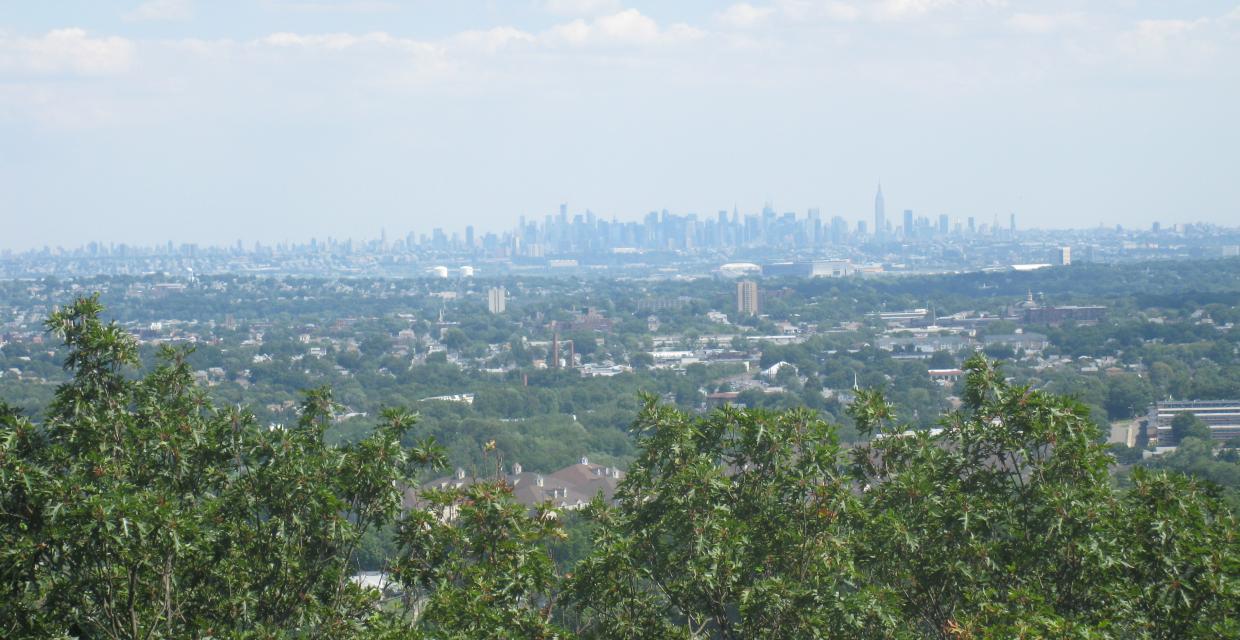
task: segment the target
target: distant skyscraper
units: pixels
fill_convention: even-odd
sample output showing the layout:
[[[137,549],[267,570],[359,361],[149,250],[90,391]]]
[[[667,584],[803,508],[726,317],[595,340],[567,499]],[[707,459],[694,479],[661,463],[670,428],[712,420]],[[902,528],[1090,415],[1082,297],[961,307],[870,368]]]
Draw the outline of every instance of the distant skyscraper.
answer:
[[[915,235],[913,215],[913,211],[906,209],[903,213],[903,233],[906,238],[911,238]]]
[[[972,215],[967,218],[967,227],[969,234],[974,234],[976,231],[976,226],[975,219]]]
[[[1009,223],[1009,230],[1013,235],[1016,230],[1016,214],[1011,212]]]
[[[948,235],[949,231],[949,218],[947,214],[940,214],[938,221],[938,226],[939,234],[944,236]]]
[[[467,225],[465,231],[465,244],[467,249],[473,249],[475,245],[474,242],[474,227],[471,225]]]
[[[503,287],[493,287],[488,289],[487,298],[488,311],[493,314],[501,314],[505,312],[506,308],[506,289]]]
[[[1056,252],[1056,264],[1063,266],[1071,265],[1071,246],[1064,246],[1058,248]]]
[[[843,217],[838,216],[834,216],[831,221],[831,243],[838,245],[843,243],[845,238],[847,235],[847,224]]]
[[[874,218],[875,222],[874,233],[876,237],[883,237],[886,228],[885,213],[885,205],[881,185],[879,183],[875,197],[874,214]]]
[[[742,315],[757,315],[759,308],[759,294],[758,285],[755,281],[747,280],[742,280],[737,283],[737,305],[738,313]]]

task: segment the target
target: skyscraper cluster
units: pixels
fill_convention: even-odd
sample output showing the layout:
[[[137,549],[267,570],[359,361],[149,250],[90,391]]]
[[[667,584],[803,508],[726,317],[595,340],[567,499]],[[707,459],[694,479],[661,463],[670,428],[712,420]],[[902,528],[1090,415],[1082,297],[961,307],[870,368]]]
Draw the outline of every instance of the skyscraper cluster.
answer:
[[[942,213],[936,220],[915,216],[913,210],[904,210],[903,225],[893,229],[886,217],[884,197],[880,186],[875,197],[873,229],[863,221],[852,227],[842,216],[824,217],[819,208],[810,208],[803,217],[794,212],[779,212],[769,203],[758,213],[742,214],[735,208],[704,217],[694,213],[674,214],[666,210],[649,212],[642,221],[623,221],[603,219],[588,211],[570,216],[566,205],[561,205],[557,215],[548,215],[540,222],[522,218],[510,238],[514,255],[540,257],[545,255],[622,249],[647,250],[682,250],[700,248],[757,247],[799,248],[936,237],[952,233],[948,216]],[[964,233],[958,224],[954,233]]]

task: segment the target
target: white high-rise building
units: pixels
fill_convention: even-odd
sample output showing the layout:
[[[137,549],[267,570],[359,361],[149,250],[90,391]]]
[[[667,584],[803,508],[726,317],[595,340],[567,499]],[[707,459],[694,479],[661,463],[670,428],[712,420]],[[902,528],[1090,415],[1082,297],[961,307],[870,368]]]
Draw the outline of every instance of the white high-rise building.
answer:
[[[493,314],[500,314],[505,312],[506,306],[506,289],[503,287],[490,287],[487,292],[487,303],[488,311]]]
[[[759,290],[758,285],[755,281],[749,280],[742,280],[737,283],[737,310],[740,315],[748,315],[752,316],[759,314]]]

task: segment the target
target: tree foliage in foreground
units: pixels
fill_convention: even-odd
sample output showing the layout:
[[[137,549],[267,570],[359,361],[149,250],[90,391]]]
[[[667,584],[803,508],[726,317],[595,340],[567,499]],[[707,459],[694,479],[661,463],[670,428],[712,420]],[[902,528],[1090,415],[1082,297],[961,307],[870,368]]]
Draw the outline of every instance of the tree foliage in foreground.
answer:
[[[644,637],[803,638],[846,632],[857,637],[878,637],[891,622],[883,618],[882,595],[864,584],[851,543],[864,525],[860,501],[846,475],[834,429],[805,409],[778,413],[724,409],[704,419],[650,402],[635,423],[642,452],[620,488],[618,508],[594,507],[599,523],[595,553],[580,564],[571,584],[574,601],[582,613],[584,635],[595,637]]]
[[[910,432],[892,421],[892,408],[878,393],[862,392],[850,412],[870,442],[845,453],[836,446],[834,429],[803,412],[720,411],[702,418],[650,403],[636,422],[642,455],[622,485],[617,507],[598,506],[596,548],[569,583],[574,602],[581,610],[583,636],[606,638],[670,637],[1037,638],[1240,638],[1240,550],[1235,519],[1211,488],[1179,475],[1136,473],[1131,491],[1116,491],[1107,472],[1111,461],[1085,408],[1072,400],[1008,383],[994,364],[978,356],[970,360],[963,406],[943,419],[941,432]]]
[[[39,425],[10,411],[3,417],[2,526],[0,545],[3,597],[0,636],[137,638],[248,634],[271,635],[290,629],[317,629],[343,635],[373,607],[374,595],[351,584],[349,558],[364,532],[395,518],[402,498],[397,484],[419,468],[439,461],[430,447],[402,448],[399,439],[411,422],[409,414],[389,410],[370,438],[350,447],[327,447],[322,438],[334,408],[328,390],[308,392],[295,427],[260,430],[250,415],[234,408],[216,408],[194,385],[182,351],[165,350],[161,366],[137,381],[126,375],[137,359],[133,341],[114,324],[101,324],[97,299],[84,299],[50,317],[47,327],[62,337],[71,351],[65,364],[73,379],[59,388],[43,422]]]
[[[531,510],[515,502],[511,487],[498,480],[419,494],[417,508],[402,510],[403,491],[422,469],[442,465],[442,452],[431,443],[401,446],[413,416],[388,409],[370,436],[348,446],[329,446],[322,438],[336,408],[327,389],[308,392],[296,426],[264,430],[243,410],[217,407],[193,384],[183,351],[165,350],[162,365],[136,379],[134,342],[114,325],[100,322],[98,300],[86,298],[52,316],[48,324],[70,347],[66,367],[72,375],[38,422],[0,404],[0,637],[166,638],[185,637],[562,638],[1240,638],[1240,545],[1235,518],[1209,484],[1176,474],[1136,471],[1130,489],[1115,489],[1107,471],[1110,461],[1085,408],[1071,400],[1008,383],[992,362],[970,359],[963,406],[941,420],[941,432],[905,432],[881,395],[862,392],[850,410],[869,443],[844,451],[835,429],[810,411],[724,410],[697,416],[648,401],[634,424],[640,454],[610,506],[597,500],[589,509],[592,551],[562,576],[552,556],[566,532],[559,513],[547,505]],[[396,589],[366,590],[351,582],[359,542],[371,530],[396,531],[388,573]]]

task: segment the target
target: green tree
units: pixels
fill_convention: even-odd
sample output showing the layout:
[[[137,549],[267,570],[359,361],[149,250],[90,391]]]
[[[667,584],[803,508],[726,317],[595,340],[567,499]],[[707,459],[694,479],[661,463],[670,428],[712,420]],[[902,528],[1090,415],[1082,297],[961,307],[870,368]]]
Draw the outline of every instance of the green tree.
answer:
[[[34,421],[0,402],[0,637],[159,638],[163,637],[658,638],[1208,638],[1240,636],[1240,534],[1223,489],[1240,484],[1236,463],[1216,456],[1196,421],[1180,420],[1178,452],[1147,463],[1169,471],[1135,470],[1119,489],[1107,473],[1113,461],[1085,404],[1010,381],[996,364],[978,356],[966,361],[961,408],[940,418],[938,431],[910,430],[882,394],[860,391],[848,414],[866,440],[844,453],[835,428],[804,407],[774,412],[728,408],[704,415],[659,405],[648,395],[632,427],[638,454],[613,503],[593,502],[586,521],[566,530],[556,508],[520,505],[498,471],[499,451],[518,452],[522,463],[554,469],[592,442],[616,458],[629,455],[632,444],[610,426],[639,408],[632,396],[596,411],[613,390],[642,388],[637,375],[580,384],[571,372],[528,372],[531,387],[479,389],[476,406],[426,402],[424,423],[398,408],[383,411],[375,429],[345,428],[336,447],[324,436],[340,411],[329,389],[310,390],[289,428],[262,428],[247,410],[219,407],[192,382],[190,352],[164,349],[155,367],[140,375],[137,345],[118,325],[101,322],[99,299],[88,297],[52,315],[47,326],[66,341],[68,379]],[[872,366],[866,377],[922,407],[919,423],[928,423],[937,397],[921,366],[904,365],[873,349],[806,365],[807,374],[851,383],[853,367]],[[497,469],[496,477],[450,489],[414,490],[419,471],[445,462],[429,434],[443,435],[457,455]],[[433,388],[457,388],[470,380],[459,368],[438,362],[373,384],[412,385],[414,398]],[[711,369],[696,367],[684,375],[648,375],[659,390],[693,404]],[[364,590],[348,579],[362,564],[387,567],[394,581],[388,593]],[[482,416],[522,414],[582,408],[581,422],[566,418],[500,423]],[[1132,380],[1101,388],[1101,378],[1073,376],[1053,381],[1069,390],[1093,380],[1100,400]],[[750,391],[743,397],[756,405],[790,407],[796,397]],[[570,529],[590,538],[565,541]],[[494,437],[479,454],[475,443]]]
[[[1197,438],[1209,443],[1211,439],[1211,431],[1208,425],[1191,412],[1180,412],[1172,419],[1171,428],[1172,437],[1175,443],[1181,443],[1186,438]]]
[[[937,351],[932,354],[927,366],[930,369],[951,369],[957,367],[957,360],[952,354],[946,351]]]
[[[413,625],[387,624],[397,638],[401,629],[415,629],[422,638],[553,638],[565,635],[553,622],[559,579],[549,547],[565,536],[561,523],[561,513],[545,503],[532,512],[512,498],[512,486],[501,480],[475,483],[459,489],[425,491],[421,496],[428,508],[411,511],[398,534],[401,552],[394,565],[393,575],[406,588],[402,618]]]
[[[403,411],[389,410],[371,436],[351,447],[329,447],[322,438],[335,406],[327,390],[309,392],[295,427],[260,430],[246,411],[216,408],[194,384],[183,351],[164,350],[160,366],[138,380],[127,375],[137,362],[134,342],[118,325],[102,323],[98,298],[85,298],[52,315],[47,327],[63,338],[69,351],[65,364],[73,378],[60,388],[40,425],[7,409],[0,411],[0,582],[5,591],[0,610],[0,635],[7,637],[82,637],[137,638],[251,634],[353,635],[372,611],[374,595],[351,584],[351,556],[363,534],[396,518],[401,498],[400,486],[419,468],[442,461],[431,444],[406,450],[399,442],[413,419]]]
[[[893,410],[878,394],[863,391],[849,410],[861,432],[874,436],[869,445],[853,449],[854,475],[865,488],[866,529],[855,541],[867,579],[898,594],[901,617],[918,637],[1034,637],[1103,634],[1122,613],[1111,589],[1116,582],[1123,549],[1102,514],[1114,512],[1115,502],[1106,469],[1111,459],[1097,439],[1097,429],[1082,406],[1069,400],[1007,383],[995,365],[978,355],[966,362],[967,379],[962,408],[943,419],[941,433],[907,432],[892,420]]]
[[[460,329],[454,327],[445,331],[441,339],[442,343],[450,350],[457,351],[463,348],[469,343],[469,339],[466,333]]]
[[[1154,396],[1151,386],[1147,380],[1131,374],[1119,374],[1108,379],[1105,405],[1108,415],[1111,419],[1126,419],[1143,412],[1152,403]]]
[[[625,638],[666,637],[768,638],[833,636],[880,637],[887,631],[874,593],[858,580],[847,540],[863,522],[857,519],[857,500],[843,471],[835,429],[803,409],[780,413],[726,408],[701,418],[649,401],[634,425],[642,453],[619,488],[617,508],[593,505],[596,526],[595,552],[578,566],[569,588],[586,636]]]
[[[1164,472],[1147,472],[1139,467],[1133,474],[1134,487],[1124,497],[1124,539],[1130,552],[1127,562],[1126,576],[1134,591],[1133,608],[1140,616],[1139,628],[1151,638],[1240,638],[1240,619],[1236,615],[1240,599],[1240,558],[1235,517],[1222,503],[1215,489],[1192,478]]]

